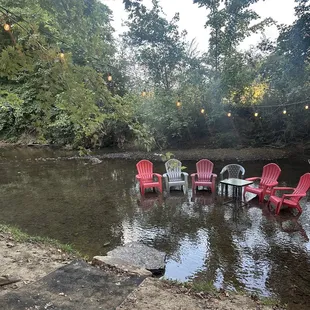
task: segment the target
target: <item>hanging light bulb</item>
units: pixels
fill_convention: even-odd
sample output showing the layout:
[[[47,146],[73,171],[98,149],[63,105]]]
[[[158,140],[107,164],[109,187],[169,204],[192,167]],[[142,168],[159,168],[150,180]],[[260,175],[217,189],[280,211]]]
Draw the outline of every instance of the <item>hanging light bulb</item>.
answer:
[[[205,113],[205,109],[203,108],[201,108],[200,113],[203,114]]]
[[[254,115],[256,117],[258,117],[259,113],[257,112],[255,112]]]
[[[111,73],[108,73],[108,75],[107,79],[109,82],[112,81],[112,77]]]
[[[229,117],[233,116],[232,115],[231,112],[228,112],[227,115]]]
[[[11,29],[11,27],[9,23],[5,23],[3,27],[5,31],[10,31]]]
[[[308,110],[309,109],[309,105],[307,105],[309,104],[305,105],[305,109]]]
[[[146,95],[146,90],[144,89],[142,93],[142,97],[145,97]]]
[[[59,55],[60,58],[63,59],[65,58],[65,54],[63,50],[64,49],[61,49]]]
[[[285,115],[287,114],[287,111],[285,107],[282,113]]]
[[[179,107],[181,106],[181,103],[179,99],[176,103],[176,106]]]

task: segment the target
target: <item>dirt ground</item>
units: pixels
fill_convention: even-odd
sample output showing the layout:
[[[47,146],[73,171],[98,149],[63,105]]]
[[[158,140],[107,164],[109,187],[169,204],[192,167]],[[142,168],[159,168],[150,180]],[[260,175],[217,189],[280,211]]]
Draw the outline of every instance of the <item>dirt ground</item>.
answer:
[[[117,309],[118,310],[187,310],[198,310],[202,309],[219,310],[260,310],[281,309],[276,306],[268,306],[262,305],[257,301],[253,301],[250,297],[232,294],[225,292],[219,293],[215,295],[210,295],[201,293],[191,294],[188,289],[176,286],[172,286],[153,278],[146,278],[139,288],[132,293],[127,298]]]
[[[172,285],[154,278],[147,278],[140,287],[127,297],[117,310],[184,310],[208,309],[213,310],[236,310],[281,309],[276,307],[271,307],[264,306],[248,297],[224,292],[212,295],[201,293],[191,293],[189,289]],[[7,285],[0,285],[0,298],[7,292],[17,289],[32,282],[36,281],[58,268],[70,262],[74,257],[54,247],[35,243],[20,243],[15,241],[13,236],[9,233],[0,233],[0,282],[8,276],[8,279],[17,278],[21,281]]]
[[[58,249],[44,245],[28,243],[22,243],[16,242],[11,234],[7,233],[0,233],[0,296],[6,293],[7,290],[14,290],[39,279],[56,269],[70,262],[74,258]],[[8,277],[10,279],[15,278],[21,280],[13,284],[1,286],[1,281]]]

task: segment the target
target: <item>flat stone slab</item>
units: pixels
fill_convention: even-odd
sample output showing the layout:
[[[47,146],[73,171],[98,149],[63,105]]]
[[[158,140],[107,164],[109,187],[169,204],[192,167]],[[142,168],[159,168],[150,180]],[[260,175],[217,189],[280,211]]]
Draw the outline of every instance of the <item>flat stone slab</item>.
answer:
[[[148,277],[152,276],[152,272],[143,268],[142,268],[128,264],[127,262],[121,259],[116,258],[108,256],[95,256],[92,261],[92,264],[95,265],[99,266],[106,265],[109,267],[113,267],[127,273],[132,274]]]
[[[155,249],[147,246],[143,244],[136,242],[126,243],[124,246],[118,246],[113,250],[107,253],[107,256],[117,259],[120,259],[130,265],[135,266],[146,269],[150,271],[154,274],[160,274],[164,272],[165,268],[165,260],[166,254]]]
[[[83,261],[78,260],[56,270],[35,283],[23,287],[19,290],[9,292],[2,296],[0,303],[0,310],[33,310],[37,309],[58,310],[83,310],[114,309],[122,303],[125,298],[146,278],[138,275],[118,274],[115,272],[108,272],[92,266]]]

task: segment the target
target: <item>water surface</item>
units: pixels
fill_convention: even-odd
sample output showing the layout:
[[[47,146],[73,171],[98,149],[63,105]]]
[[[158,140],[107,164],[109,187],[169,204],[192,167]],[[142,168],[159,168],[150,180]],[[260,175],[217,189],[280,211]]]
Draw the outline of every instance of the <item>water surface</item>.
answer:
[[[1,202],[0,223],[13,224],[30,234],[50,237],[74,245],[76,249],[89,256],[102,255],[116,246],[133,241],[138,241],[166,252],[167,258],[166,277],[178,280],[208,281],[218,287],[230,289],[244,289],[265,296],[274,296],[289,304],[289,309],[310,309],[310,216],[309,203],[304,200],[303,206],[304,212],[300,217],[294,217],[291,212],[281,212],[281,216],[275,216],[263,205],[259,205],[255,198],[248,206],[241,207],[230,204],[223,204],[223,199],[218,195],[213,196],[208,192],[199,193],[193,197],[191,192],[186,196],[176,191],[165,197],[152,192],[141,198],[135,179],[135,162],[127,160],[104,160],[101,164],[93,165],[86,160],[65,159],[73,154],[60,151],[29,149],[0,150],[0,165],[1,177],[0,186]],[[301,175],[309,171],[309,163],[295,160],[276,161],[282,169],[280,185],[295,186]],[[260,175],[264,162],[240,162],[246,168],[246,177]],[[183,162],[190,174],[195,171],[195,162]],[[163,163],[155,163],[155,172],[164,173]],[[219,172],[226,162],[215,162],[215,173]]]

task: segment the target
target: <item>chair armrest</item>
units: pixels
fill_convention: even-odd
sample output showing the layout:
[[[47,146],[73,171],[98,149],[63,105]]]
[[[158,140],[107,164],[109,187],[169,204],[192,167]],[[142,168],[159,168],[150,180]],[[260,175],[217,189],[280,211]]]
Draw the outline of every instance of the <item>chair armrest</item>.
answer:
[[[162,175],[157,173],[153,173],[153,176],[155,176],[159,179],[157,180],[160,180],[162,179]]]
[[[139,181],[141,178],[139,175],[136,175],[136,179]]]
[[[271,190],[271,195],[274,195],[275,191],[279,191],[283,190],[281,191],[286,190],[295,190],[295,188],[289,187],[273,187],[272,192]]]
[[[224,173],[228,170],[223,168],[220,173],[220,178],[222,181],[224,177]]]
[[[253,177],[249,178],[244,179],[247,181],[252,181],[259,180],[262,178],[260,177]]]
[[[191,174],[191,176],[192,180],[194,178],[196,178],[197,174],[198,173],[195,173]]]
[[[217,177],[217,174],[212,173],[211,176],[210,180],[213,181],[214,180],[215,181]]]
[[[184,172],[181,172],[181,176],[184,181],[187,181],[188,184],[188,173]]]
[[[279,184],[277,183],[279,182],[275,182],[271,183],[263,184],[263,186],[268,187],[273,187]]]
[[[283,199],[287,197],[301,197],[299,198],[307,196],[306,195],[306,193],[301,193],[303,194],[285,194],[281,197],[283,197]]]
[[[168,178],[169,180],[168,174],[166,173],[164,173],[162,177],[164,178]]]
[[[291,187],[274,187],[273,190],[295,190],[295,188]]]

